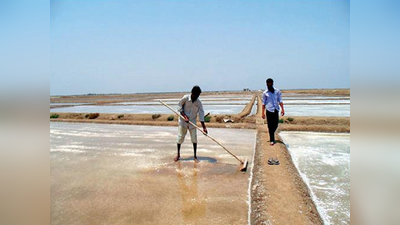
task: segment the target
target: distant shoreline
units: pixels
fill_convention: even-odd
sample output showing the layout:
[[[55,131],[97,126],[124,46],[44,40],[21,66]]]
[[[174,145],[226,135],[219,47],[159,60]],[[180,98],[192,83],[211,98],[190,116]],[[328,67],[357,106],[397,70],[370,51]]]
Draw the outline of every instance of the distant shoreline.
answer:
[[[128,93],[93,93],[81,94],[61,95],[50,95],[50,97],[64,97],[85,96],[102,96],[106,95],[110,96],[117,95],[134,95],[155,94],[172,94],[185,93],[189,91],[173,91],[169,92],[167,91],[165,92],[148,92]],[[346,91],[348,90],[350,93],[350,88],[308,88],[310,89],[304,88],[300,88],[298,89],[279,89],[283,92],[302,91],[332,91],[336,90],[341,91],[345,90]],[[219,91],[212,90],[208,91],[204,91],[203,94],[210,93],[236,93],[245,92],[242,90],[223,90]],[[256,92],[260,90],[258,90],[251,90],[248,92]]]

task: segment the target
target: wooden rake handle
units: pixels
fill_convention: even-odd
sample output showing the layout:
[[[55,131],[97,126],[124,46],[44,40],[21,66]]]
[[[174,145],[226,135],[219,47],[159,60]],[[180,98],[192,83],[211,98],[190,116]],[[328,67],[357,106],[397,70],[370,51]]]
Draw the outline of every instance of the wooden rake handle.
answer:
[[[237,157],[237,156],[232,153],[225,147],[219,142],[217,140],[210,136],[206,133],[199,127],[195,124],[193,123],[189,120],[188,122],[197,129],[202,132],[205,136],[209,138],[219,145],[227,152],[231,155],[242,164],[244,164],[244,162]],[[180,114],[168,105],[167,104],[160,100],[158,101],[168,108],[173,112],[180,117],[185,120],[185,118]]]

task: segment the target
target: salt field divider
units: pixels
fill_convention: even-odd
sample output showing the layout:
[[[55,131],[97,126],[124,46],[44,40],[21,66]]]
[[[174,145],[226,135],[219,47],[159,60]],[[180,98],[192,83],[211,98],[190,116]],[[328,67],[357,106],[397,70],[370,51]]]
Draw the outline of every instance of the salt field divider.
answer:
[[[251,225],[251,205],[252,207],[251,200],[252,202],[251,194],[251,190],[253,175],[254,162],[256,149],[257,139],[257,132],[256,132],[254,140],[253,155],[251,163],[251,167],[249,179],[248,197],[248,207],[249,205],[248,212],[248,225]]]

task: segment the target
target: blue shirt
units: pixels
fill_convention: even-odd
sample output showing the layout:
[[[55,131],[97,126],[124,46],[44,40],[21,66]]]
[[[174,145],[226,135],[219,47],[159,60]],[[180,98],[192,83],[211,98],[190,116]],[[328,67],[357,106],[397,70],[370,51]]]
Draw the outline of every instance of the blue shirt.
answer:
[[[282,97],[281,99],[282,94],[280,90],[275,88],[274,91],[275,89],[274,93],[271,93],[268,89],[263,92],[262,99],[263,105],[265,105],[267,110],[270,112],[274,112],[275,110],[279,111],[280,110],[279,103],[282,103]]]

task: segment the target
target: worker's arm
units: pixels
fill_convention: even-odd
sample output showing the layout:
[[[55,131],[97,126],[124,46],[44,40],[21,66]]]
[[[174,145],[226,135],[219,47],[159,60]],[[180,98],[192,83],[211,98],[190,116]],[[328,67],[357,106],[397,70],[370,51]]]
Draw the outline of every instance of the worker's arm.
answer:
[[[184,117],[185,121],[185,122],[189,122],[189,119],[187,115],[182,111],[180,114]]]
[[[285,112],[283,102],[280,102],[279,104],[281,108],[281,116],[284,116],[285,114]]]
[[[265,119],[265,106],[263,103],[262,108],[262,118]]]
[[[207,129],[205,125],[204,119],[205,115],[204,117],[204,111],[202,103],[199,99],[198,101],[199,101],[198,105],[199,103],[199,117],[203,130],[203,131],[206,135],[208,133]]]
[[[184,117],[185,121],[185,122],[189,122],[189,118],[188,117],[184,112],[184,105],[186,102],[186,96],[185,96],[179,101],[178,106],[178,112],[180,112],[180,114]]]
[[[203,132],[206,134],[208,134],[208,132],[204,121],[201,121],[202,129],[203,127]]]
[[[284,116],[285,114],[284,106],[282,100],[282,94],[280,90],[279,89],[278,96],[278,101],[281,108],[281,116]]]
[[[262,118],[265,119],[265,106],[267,99],[267,97],[263,91],[262,98]]]

